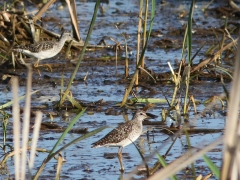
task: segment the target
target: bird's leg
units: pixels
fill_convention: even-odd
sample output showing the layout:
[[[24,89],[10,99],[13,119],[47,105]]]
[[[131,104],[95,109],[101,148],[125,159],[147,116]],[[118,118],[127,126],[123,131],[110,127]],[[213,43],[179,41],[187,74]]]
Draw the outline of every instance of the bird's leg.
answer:
[[[120,164],[121,168],[120,169],[121,172],[124,172],[124,167],[122,161],[122,153],[123,147],[119,147],[118,153],[118,157]]]
[[[39,61],[41,61],[39,59],[35,62],[34,67],[37,68],[42,66],[46,66],[50,71],[51,73],[52,71],[52,67],[48,64],[39,65]]]
[[[42,66],[46,66],[51,73],[52,71],[52,67],[48,64],[41,64],[43,65],[38,65],[38,67]]]
[[[34,67],[37,68],[39,65],[39,59],[34,63]]]
[[[39,59],[37,59],[37,60],[34,64],[34,68],[36,68],[38,72],[39,76],[41,76],[40,70],[38,69],[39,65]]]

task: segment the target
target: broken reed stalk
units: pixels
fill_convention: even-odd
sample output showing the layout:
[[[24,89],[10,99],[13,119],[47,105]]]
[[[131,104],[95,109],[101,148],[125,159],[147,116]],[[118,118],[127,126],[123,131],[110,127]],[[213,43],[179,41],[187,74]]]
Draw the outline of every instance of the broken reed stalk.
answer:
[[[192,101],[194,109],[194,113],[197,114],[196,103],[193,95],[191,95],[190,98],[191,102]]]
[[[34,23],[39,19],[41,19],[39,18],[43,16],[42,15],[46,10],[47,12],[47,9],[57,0],[51,0],[49,1],[43,6],[42,7],[37,13],[34,17],[33,19]]]
[[[188,110],[187,106],[187,102],[189,98],[188,95],[189,90],[190,78],[190,72],[191,66],[189,65],[185,67],[183,74],[183,81],[185,82],[186,88],[185,92],[184,103],[183,114],[186,115]]]
[[[182,65],[182,61],[181,61],[179,66],[179,70],[178,73],[175,73],[173,70],[172,66],[171,65],[169,61],[168,63],[169,67],[172,74],[172,78],[175,85],[174,87],[174,91],[171,102],[170,106],[172,107],[175,102],[176,102],[176,98],[177,92],[180,87],[181,78],[180,75]]]
[[[74,79],[79,68],[85,52],[89,40],[94,26],[97,15],[98,9],[99,9],[100,1],[101,0],[97,0],[94,8],[94,12],[93,15],[88,32],[83,48],[79,57],[78,61],[74,70],[74,71],[71,76],[67,87],[65,91],[60,100],[59,104],[59,108],[61,107],[66,98],[66,95],[69,93],[71,85]]]
[[[73,36],[77,41],[81,41],[81,39],[79,31],[79,25],[78,27],[79,22],[77,16],[76,4],[75,0],[66,0],[66,2],[68,6],[69,11],[71,19],[73,32]]]
[[[225,31],[222,35],[222,37],[221,41],[219,45],[219,49],[222,49],[223,48],[226,37],[226,35]],[[225,22],[224,28],[227,28],[227,19],[226,17]],[[222,58],[222,52],[220,55],[220,58]]]
[[[142,14],[143,4],[143,0],[140,0],[139,12],[138,21],[139,19],[138,23],[138,27],[137,40],[137,44],[136,59],[136,67],[138,66],[140,55],[140,51],[141,37],[142,21]],[[135,78],[135,85],[138,85],[138,73]],[[137,88],[136,89],[137,91]]]
[[[148,0],[146,0],[145,3],[145,8],[144,17],[143,28],[143,32],[142,45],[142,49],[143,49],[146,43],[147,35],[147,25],[148,11],[148,2],[149,4]],[[143,58],[142,62],[141,67],[144,68],[144,64],[145,60],[144,59],[144,55]],[[142,70],[140,70],[140,75],[142,72]]]
[[[60,180],[61,171],[62,167],[64,161],[62,160],[64,160],[61,154],[59,152],[57,162],[57,168],[56,175],[55,176],[56,180]]]

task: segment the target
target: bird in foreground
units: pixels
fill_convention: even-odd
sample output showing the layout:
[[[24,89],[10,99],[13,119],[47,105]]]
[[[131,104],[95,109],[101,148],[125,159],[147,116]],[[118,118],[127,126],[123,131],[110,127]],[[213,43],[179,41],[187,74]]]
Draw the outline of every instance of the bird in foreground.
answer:
[[[143,128],[142,121],[147,118],[149,118],[148,117],[144,111],[140,110],[141,111],[138,111],[132,119],[131,121],[127,121],[127,122],[121,125],[114,129],[110,132],[104,137],[91,145],[95,148],[98,147],[119,147],[118,154],[118,158],[121,166],[120,171],[124,172],[124,167],[122,161],[122,151],[124,147],[132,143],[141,135],[142,131],[142,126]]]
[[[58,54],[61,50],[67,40],[72,40],[72,37],[70,33],[68,32],[63,32],[60,37],[59,41],[44,41],[33,44],[29,44],[24,46],[16,46],[13,50],[17,52],[19,52],[31,57],[37,58],[37,60],[35,64],[34,63],[34,67],[37,67],[41,65],[38,65],[39,61],[41,60],[50,58]],[[42,64],[41,66],[43,66]]]

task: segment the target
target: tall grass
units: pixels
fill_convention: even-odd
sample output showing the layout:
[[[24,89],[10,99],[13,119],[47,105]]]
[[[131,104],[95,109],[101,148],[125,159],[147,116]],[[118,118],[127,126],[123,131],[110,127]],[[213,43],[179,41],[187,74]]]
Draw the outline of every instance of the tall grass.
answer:
[[[30,92],[32,88],[32,72],[30,67],[28,67],[29,71],[28,72],[28,77],[26,91],[27,96],[26,94],[25,106],[24,111],[25,109],[24,115],[23,128],[22,137],[23,135],[22,148],[22,157],[21,155],[22,162],[21,167],[24,171],[26,168],[26,161],[25,161],[27,157],[27,151],[29,135],[30,116],[30,111],[31,107],[30,105],[31,99]],[[21,175],[21,179],[25,179],[25,173],[22,173]]]
[[[231,179],[239,179],[240,169],[237,167],[240,167],[238,158],[239,156],[239,152],[238,148],[240,144],[238,140],[239,136],[240,129],[239,124],[239,110],[240,88],[239,84],[240,70],[240,51],[236,51],[238,52],[236,57],[235,66],[232,85],[230,93],[230,98],[229,102],[227,120],[226,127],[224,135],[208,145],[204,147],[200,150],[195,148],[193,148],[188,151],[179,158],[174,161],[163,169],[162,169],[149,178],[150,180],[163,179],[168,178],[182,170],[190,164],[197,160],[198,158],[202,157],[208,166],[214,173],[217,178],[222,180]],[[223,156],[222,163],[223,165],[221,171],[205,154],[217,146],[223,143]],[[240,49],[240,43],[238,40],[238,49]],[[206,108],[209,108],[213,105],[211,104]]]
[[[15,180],[22,179],[36,179],[40,176],[43,169],[47,162],[48,162],[56,155],[74,143],[82,140],[92,136],[108,127],[104,126],[75,139],[70,142],[57,150],[56,150],[63,139],[76,122],[82,115],[86,109],[80,112],[71,122],[62,134],[49,153],[46,159],[43,160],[42,164],[36,173],[34,177],[32,177],[33,173],[34,163],[39,133],[42,116],[41,112],[36,112],[36,118],[33,132],[32,145],[30,149],[30,158],[27,162],[27,149],[29,149],[28,145],[29,131],[30,108],[31,96],[30,89],[31,91],[31,77],[32,73],[31,68],[29,68],[27,85],[26,92],[26,101],[24,111],[24,117],[23,130],[21,133],[20,124],[20,115],[18,91],[18,78],[13,78],[12,88],[13,90],[13,118],[14,140],[14,153],[13,151],[14,156],[15,176]],[[61,166],[59,164],[58,168],[58,172],[55,177],[60,177],[60,170]],[[21,144],[20,137],[21,136],[23,140]],[[61,164],[61,156],[58,163]],[[26,164],[28,161],[28,166],[26,169]],[[8,155],[3,161],[5,162]],[[28,171],[28,178],[27,176]]]
[[[18,92],[18,80],[17,78],[13,78],[12,89],[14,103],[13,101],[13,120],[14,132],[13,130],[14,138],[14,148],[15,154],[14,158],[15,174],[15,178],[16,180],[20,179],[20,144],[20,117],[19,113],[20,109],[19,107]]]
[[[240,163],[239,159],[240,155],[239,149],[240,145],[239,138],[240,133],[239,118],[239,110],[240,88],[239,82],[240,72],[240,41],[238,40],[237,56],[236,57],[234,69],[232,86],[230,92],[229,103],[228,107],[227,118],[226,129],[224,135],[223,159],[223,165],[221,173],[221,178],[222,180],[226,179],[230,179],[234,177],[238,177],[239,180],[240,176]],[[236,167],[238,168],[234,168],[234,166]]]
[[[143,0],[140,0],[139,3],[139,14],[138,23],[137,38],[137,42],[136,57],[136,67],[137,67],[139,62],[140,56],[139,57],[140,53],[141,37],[142,21],[142,17],[143,5]],[[137,72],[135,79],[135,84],[138,85],[138,74]]]
[[[156,3],[155,0],[152,0],[152,3],[151,16],[149,29],[146,41],[146,43],[141,53],[140,58],[135,71],[133,76],[132,77],[131,81],[128,87],[125,91],[125,93],[122,100],[121,105],[121,107],[123,107],[127,101],[127,99],[131,91],[139,72],[139,67],[141,66],[145,52],[147,47],[148,41],[149,40],[153,25],[154,21],[155,13],[155,7]]]
[[[91,35],[95,22],[100,3],[100,0],[97,0],[95,6],[93,15],[90,25],[86,39],[82,50],[77,63],[75,68],[70,78],[69,82],[65,91],[60,100],[59,104],[59,108],[61,107],[66,98],[66,95],[69,93],[71,85],[74,79],[79,68],[85,52],[87,46],[90,39]]]
[[[147,37],[147,29],[148,15],[149,1],[150,0],[145,0],[145,11],[144,16],[143,31],[142,45],[143,49],[146,43]],[[144,56],[142,62],[141,66],[143,69],[145,64],[144,60]]]
[[[26,98],[24,112],[24,119],[22,132],[21,133],[20,124],[19,104],[18,91],[18,79],[15,77],[13,77],[12,90],[13,88],[13,119],[14,139],[14,157],[15,175],[15,179],[26,179],[26,174],[27,170],[26,166],[27,160],[27,152],[28,146],[29,132],[30,110],[31,95],[32,71],[30,67],[28,67],[28,75],[26,91]],[[31,179],[31,176],[34,165],[34,162],[39,133],[40,125],[42,118],[42,113],[37,111],[32,141],[31,152],[29,162],[28,170],[29,175],[28,179]],[[20,139],[22,133],[22,144],[20,140]],[[21,157],[20,155],[21,152]]]
[[[203,159],[218,179],[223,179],[221,180],[230,179],[240,179],[240,169],[239,152],[238,148],[240,147],[238,139],[240,134],[239,119],[239,111],[240,89],[239,83],[240,71],[240,43],[238,40],[238,53],[236,58],[233,79],[233,84],[231,89],[230,98],[230,103],[228,109],[228,114],[226,130],[223,136],[214,141],[201,149],[197,148],[190,148],[190,150],[174,161],[168,165],[165,164],[162,158],[159,158],[159,160],[165,167],[158,172],[153,175],[149,178],[149,180],[175,178],[172,176],[185,168],[191,164],[192,164],[192,169],[194,169],[194,163],[197,159],[202,157]],[[191,50],[192,42],[191,44],[192,32],[192,20],[191,22],[192,17],[193,9],[195,1],[192,1],[191,8],[189,14],[189,18],[186,36],[188,49],[188,65],[186,70],[185,68],[185,82],[188,90],[189,82],[189,80],[192,61],[195,56],[191,57]],[[223,166],[221,170],[206,156],[207,152],[224,142]],[[184,106],[184,115],[187,111],[187,104],[188,91],[186,90]],[[154,153],[144,159],[150,159],[167,143],[165,142]],[[133,172],[126,178],[128,179],[132,179]],[[181,133],[185,128],[185,125],[180,131],[176,133],[176,137],[179,132]],[[211,108],[213,104],[212,102],[207,108]],[[190,140],[187,141],[190,147]],[[231,45],[229,43],[228,47]],[[200,51],[202,47],[198,50]],[[198,175],[194,175],[195,177]]]
[[[56,148],[56,143],[52,150],[47,157],[43,160],[42,164],[36,173],[33,179],[36,180],[38,179],[46,164],[59,153],[64,150],[71,145],[85,139],[90,137],[96,134],[97,133],[98,133],[108,127],[109,126],[105,126],[101,127],[86,134],[75,139],[71,141],[67,144],[55,151],[54,151]]]
[[[184,106],[183,113],[186,114],[187,112],[187,106],[188,94],[190,79],[190,70],[192,62],[191,59],[192,43],[192,18],[194,10],[195,0],[192,0],[192,1],[191,5],[188,19],[187,32],[187,41],[188,61],[188,65],[184,70],[183,81],[185,81],[186,88],[184,102]]]

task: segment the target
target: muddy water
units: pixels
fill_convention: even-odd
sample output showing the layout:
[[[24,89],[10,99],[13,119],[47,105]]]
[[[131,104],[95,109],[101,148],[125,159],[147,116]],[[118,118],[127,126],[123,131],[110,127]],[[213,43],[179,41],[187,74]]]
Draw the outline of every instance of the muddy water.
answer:
[[[90,108],[86,111],[94,111],[93,116],[85,113],[76,124],[74,128],[86,128],[90,131],[107,124],[111,127],[88,139],[84,140],[69,147],[62,154],[67,161],[63,164],[61,176],[64,179],[117,179],[123,177],[119,171],[119,165],[117,157],[117,148],[102,148],[92,149],[91,144],[106,134],[124,120],[123,114],[127,113],[127,117],[131,120],[133,111],[129,109],[124,111],[115,105],[122,100],[126,85],[130,82],[124,79],[124,62],[118,62],[118,72],[116,76],[115,61],[95,61],[87,57],[94,57],[114,55],[114,51],[99,51],[95,52],[87,52],[71,89],[74,98],[85,103],[90,103],[103,99],[103,104],[98,106],[99,111],[96,111],[96,107]],[[179,30],[187,21],[187,17],[180,18],[179,13],[189,8],[189,1],[171,2],[163,6],[158,0],[156,8],[156,17],[154,21],[154,32],[160,30],[162,35],[151,37],[149,44],[150,48],[146,51],[146,67],[157,73],[168,72],[167,60],[176,68],[181,56],[181,49],[183,37],[182,33],[172,34],[173,30]],[[127,42],[132,51],[130,59],[130,74],[134,73],[135,63],[136,36],[138,20],[138,0],[122,2],[114,0],[106,4],[102,4],[105,10],[104,14],[99,13],[90,43],[95,45],[105,36],[112,37],[118,41],[123,42],[121,31],[129,35]],[[51,73],[41,68],[42,75],[40,79],[36,71],[33,75],[33,90],[40,90],[38,94],[32,95],[32,104],[33,110],[43,110],[43,122],[50,122],[49,111],[59,114],[52,120],[60,126],[65,127],[70,122],[61,117],[65,110],[59,111],[53,109],[54,103],[59,99],[61,77],[64,73],[65,87],[74,68],[74,63],[60,55],[50,60],[44,60],[40,63],[59,64]],[[191,106],[190,113],[190,123],[196,128],[217,129],[220,131],[212,133],[199,132],[190,134],[191,146],[201,148],[221,136],[225,125],[225,117],[220,105],[202,115],[194,116],[194,110]],[[219,82],[208,81],[192,82],[190,86],[190,92],[200,103],[197,107],[197,111],[201,113],[205,108],[204,101],[213,96],[221,94],[223,90]],[[136,142],[145,156],[149,155],[170,137],[162,131],[160,126],[152,126],[152,130],[142,135]],[[195,31],[199,28],[219,27],[224,24],[224,20],[209,12],[204,14],[200,9],[209,2],[201,1],[196,4],[194,15],[196,22],[193,27]],[[165,96],[170,100],[174,88],[173,84],[163,84],[159,82],[153,86],[144,80],[139,82],[157,91],[152,93],[145,89],[137,93],[137,97],[161,98]],[[80,30],[82,38],[86,36],[94,6],[94,2],[84,2],[77,2],[77,10],[80,23]],[[141,163],[141,157],[132,144],[123,149],[123,158],[126,174]],[[206,41],[206,45],[196,58],[195,62],[207,58],[203,55],[209,44],[216,41],[215,36],[204,36],[200,34],[193,35],[193,52],[196,52],[202,43]],[[50,150],[62,133],[53,131],[41,131],[38,147]],[[184,133],[174,145],[166,159],[168,164],[187,151],[187,143]],[[69,30],[67,25],[70,20],[66,6],[59,12],[54,5],[46,15],[46,17],[58,17],[60,22]],[[56,171],[56,160],[51,160],[45,168],[39,179],[54,179]],[[12,99],[10,85],[0,84],[2,104]],[[23,95],[25,91],[26,69],[16,69],[15,73],[19,74],[20,84],[19,94]],[[168,107],[167,103],[158,104],[148,112],[159,116],[151,121],[161,121],[161,110]],[[221,165],[221,145],[207,155],[220,167]],[[205,175],[211,172],[200,158],[196,164],[197,174]],[[153,45],[164,38],[172,41],[171,48],[164,48]],[[13,158],[7,162],[8,173],[2,177],[14,176]],[[75,133],[68,133],[61,145],[65,144],[82,135]],[[35,162],[36,171],[47,154],[39,152]],[[106,115],[105,112],[112,107],[118,115]],[[171,143],[170,142],[158,152],[164,155]],[[157,160],[156,156],[147,163],[151,168]],[[56,22],[46,22],[45,27],[53,28]],[[183,171],[178,174],[191,176],[191,172],[186,173]],[[168,117],[166,125],[170,125],[173,121]],[[70,119],[76,115],[69,110]],[[146,178],[145,174],[136,176],[136,178]],[[87,82],[82,81],[88,71]],[[210,8],[222,5],[220,4],[211,4]],[[137,104],[135,108],[141,108],[144,104]],[[12,133],[11,123],[7,129]],[[107,44],[115,44],[108,40]],[[144,130],[151,126],[145,125]],[[24,107],[24,102],[21,102],[21,107]],[[35,7],[29,6],[30,11]],[[116,23],[119,29],[115,28]]]

